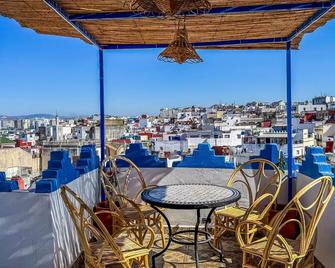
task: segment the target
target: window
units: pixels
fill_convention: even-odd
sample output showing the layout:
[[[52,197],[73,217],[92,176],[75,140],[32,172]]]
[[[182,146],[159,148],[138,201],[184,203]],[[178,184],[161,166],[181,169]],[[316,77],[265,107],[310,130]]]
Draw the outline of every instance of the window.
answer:
[[[224,138],[230,138],[230,136],[231,135],[228,134],[224,135]]]
[[[237,139],[241,139],[241,135],[239,133],[237,136]]]

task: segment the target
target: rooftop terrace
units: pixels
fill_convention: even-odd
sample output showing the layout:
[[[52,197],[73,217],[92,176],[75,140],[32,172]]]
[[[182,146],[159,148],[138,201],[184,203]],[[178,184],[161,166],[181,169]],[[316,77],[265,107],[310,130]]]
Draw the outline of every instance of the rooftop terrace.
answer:
[[[288,180],[283,183],[276,202],[283,204],[307,184],[322,176],[335,177],[321,147],[308,148],[306,158],[300,165],[293,162],[292,143],[291,49],[297,49],[304,35],[313,31],[335,17],[335,1],[309,0],[281,0],[277,1],[257,0],[240,0],[236,1],[210,0],[212,7],[206,14],[200,14],[191,10],[181,10],[177,19],[184,18],[189,32],[189,45],[196,48],[213,49],[286,49],[287,77],[288,159],[282,159],[287,165]],[[63,151],[52,153],[48,166],[43,175],[29,191],[19,191],[17,181],[7,180],[4,173],[0,173],[0,239],[2,246],[0,252],[1,265],[5,267],[19,267],[23,266],[41,268],[49,267],[66,268],[71,267],[82,251],[74,225],[61,198],[60,187],[66,185],[78,194],[91,209],[101,200],[101,183],[98,171],[99,159],[93,145],[83,147],[80,158],[75,166],[71,163],[68,153]],[[39,33],[79,38],[94,45],[99,49],[100,101],[100,123],[101,161],[105,158],[104,93],[104,73],[103,50],[108,49],[164,48],[171,42],[175,32],[176,17],[162,18],[162,12],[147,13],[142,10],[132,11],[120,0],[71,1],[38,0],[8,1],[0,0],[0,15],[15,19],[24,27],[28,27]],[[193,154],[172,168],[168,168],[166,163],[147,153],[145,149],[135,144],[125,154],[141,168],[146,184],[164,185],[175,183],[201,183],[225,186],[228,178],[235,167],[235,163],[229,163],[225,158],[215,156],[208,146],[201,144]],[[319,225],[318,242],[314,254],[325,267],[333,267],[335,246],[333,240],[335,233],[334,223],[335,202],[333,197]],[[157,267],[195,267],[191,246],[177,247],[173,245],[172,249],[166,253]],[[241,267],[241,256],[233,237],[222,240],[225,256],[225,263],[221,267]],[[166,210],[173,226],[178,225],[182,227],[194,224],[192,211],[181,211]],[[203,267],[220,267],[217,257],[213,256],[208,250],[201,248],[200,260]],[[260,152],[260,156],[277,164],[279,154],[274,145]],[[315,200],[314,191],[302,201],[311,202]],[[134,195],[135,186],[128,185]],[[159,250],[156,244],[152,251]],[[254,171],[253,165],[249,170]]]

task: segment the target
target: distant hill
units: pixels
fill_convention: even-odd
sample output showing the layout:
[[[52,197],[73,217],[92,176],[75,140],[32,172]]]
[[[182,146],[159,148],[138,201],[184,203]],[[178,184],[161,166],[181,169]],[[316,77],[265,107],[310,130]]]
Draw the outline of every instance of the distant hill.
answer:
[[[55,117],[55,115],[53,114],[46,114],[40,113],[42,114],[37,114],[19,115],[15,116],[7,115],[0,115],[0,120],[3,119],[15,120],[18,119],[32,119],[39,118],[54,119]],[[64,119],[75,119],[81,116],[65,116],[59,115],[59,118]]]
[[[28,119],[41,118],[45,118],[50,119],[55,118],[55,115],[49,114],[31,114],[27,115],[23,115],[13,116],[4,115],[0,115],[0,119],[8,119],[12,120],[19,119]]]

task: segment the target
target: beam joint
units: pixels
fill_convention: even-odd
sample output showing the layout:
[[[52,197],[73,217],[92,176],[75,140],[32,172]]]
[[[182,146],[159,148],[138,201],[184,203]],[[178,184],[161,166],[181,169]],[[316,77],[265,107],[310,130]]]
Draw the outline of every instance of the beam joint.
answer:
[[[309,28],[311,26],[315,23],[325,15],[331,11],[335,6],[335,0],[332,0],[331,2],[330,0],[326,7],[320,9],[313,15],[295,30],[288,36],[288,41],[292,41],[294,39]]]
[[[80,24],[80,23],[73,21],[70,20],[70,16],[62,9],[56,1],[52,0],[43,0],[46,5],[47,5],[65,21],[70,25],[88,41],[92,44],[100,48],[100,46],[93,36],[84,29]]]

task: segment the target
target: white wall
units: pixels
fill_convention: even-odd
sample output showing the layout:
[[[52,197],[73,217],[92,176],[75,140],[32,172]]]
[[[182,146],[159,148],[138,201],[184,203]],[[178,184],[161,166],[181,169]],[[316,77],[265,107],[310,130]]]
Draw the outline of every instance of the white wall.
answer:
[[[69,268],[80,254],[80,249],[76,231],[58,191],[48,194],[40,194],[29,192],[21,192],[0,193],[0,239],[1,243],[0,256],[0,268],[18,268],[22,267],[37,268]],[[68,184],[91,208],[98,202],[100,194],[100,185],[97,169],[82,176]]]

